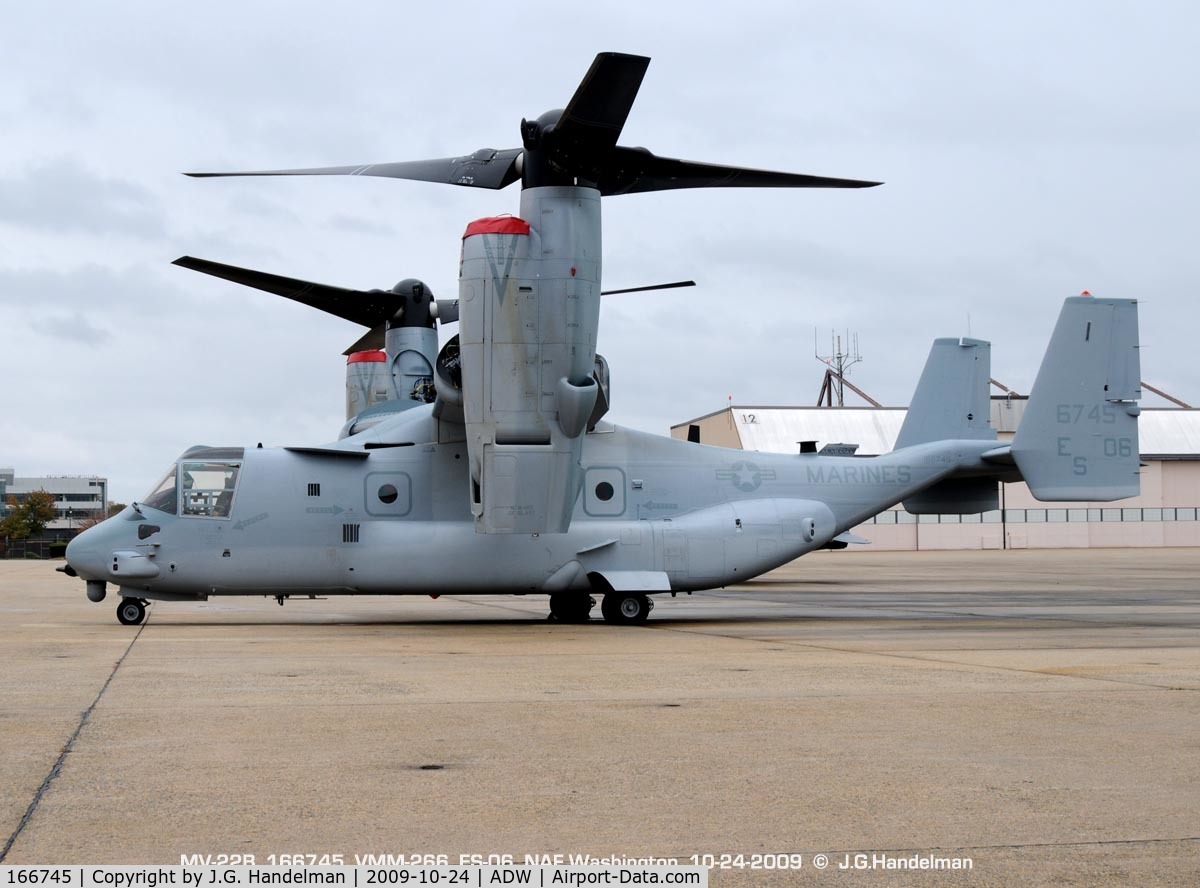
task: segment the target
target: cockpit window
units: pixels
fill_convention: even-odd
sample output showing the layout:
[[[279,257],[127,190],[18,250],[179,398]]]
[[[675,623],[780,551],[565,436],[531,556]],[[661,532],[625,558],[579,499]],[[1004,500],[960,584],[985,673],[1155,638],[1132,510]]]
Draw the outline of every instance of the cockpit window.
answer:
[[[161,480],[142,501],[143,505],[171,514],[176,514],[178,505],[177,494],[177,467],[174,463]]]
[[[181,465],[182,515],[221,518],[229,518],[239,472],[239,464],[213,461],[193,462],[183,461]]]

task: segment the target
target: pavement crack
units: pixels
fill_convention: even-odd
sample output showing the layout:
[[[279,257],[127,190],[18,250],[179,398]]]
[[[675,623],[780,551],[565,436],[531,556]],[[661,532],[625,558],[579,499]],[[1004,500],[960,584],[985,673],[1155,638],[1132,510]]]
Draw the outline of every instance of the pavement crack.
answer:
[[[86,710],[82,713],[75,729],[62,749],[57,759],[35,793],[33,798],[14,830],[0,850],[0,864],[4,863],[14,844],[31,820],[48,790],[61,771],[68,755],[72,750],[83,729],[88,722],[92,713],[104,695],[118,671],[149,622],[148,614],[127,647],[115,664],[96,696]]]

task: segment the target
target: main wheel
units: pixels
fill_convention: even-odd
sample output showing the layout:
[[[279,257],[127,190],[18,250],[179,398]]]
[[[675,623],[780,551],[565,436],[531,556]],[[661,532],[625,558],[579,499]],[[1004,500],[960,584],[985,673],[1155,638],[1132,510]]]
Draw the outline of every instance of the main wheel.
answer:
[[[632,624],[645,622],[654,603],[648,596],[638,593],[609,592],[605,594],[602,606],[602,612],[606,621],[614,623]]]
[[[550,594],[550,608],[552,618],[560,622],[575,623],[587,622],[590,617],[590,612],[595,603],[595,599],[585,593],[571,592],[560,592]]]
[[[122,598],[117,607],[117,618],[122,625],[136,625],[141,623],[145,617],[146,609],[145,603],[139,599],[133,598]]]

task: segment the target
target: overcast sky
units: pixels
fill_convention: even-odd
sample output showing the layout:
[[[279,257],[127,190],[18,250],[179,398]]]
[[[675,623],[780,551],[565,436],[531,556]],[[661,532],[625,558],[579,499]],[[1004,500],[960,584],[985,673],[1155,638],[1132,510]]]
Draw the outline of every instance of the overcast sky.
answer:
[[[189,444],[311,444],[333,440],[344,418],[344,350],[362,328],[277,298],[169,265],[183,253],[347,287],[385,287],[419,276],[440,296],[454,296],[461,231],[472,218],[517,210],[519,193],[359,178],[188,180],[180,171],[346,164],[448,156],[519,145],[519,120],[565,104],[597,51],[639,52],[653,59],[621,141],[667,156],[887,182],[865,191],[697,190],[606,198],[604,286],[617,287],[694,277],[697,289],[607,298],[601,315],[600,348],[613,368],[614,421],[651,431],[735,404],[814,404],[823,369],[813,358],[814,329],[824,353],[833,331],[856,333],[864,359],[849,378],[887,405],[906,405],[932,337],[970,334],[993,341],[993,376],[1027,393],[1062,298],[1080,292],[1140,299],[1143,379],[1196,404],[1200,399],[1196,349],[1200,164],[1200,7],[1193,3],[898,2],[405,4],[393,2],[106,2],[0,5],[0,462],[21,474],[94,473],[108,476],[115,499],[139,498]]]

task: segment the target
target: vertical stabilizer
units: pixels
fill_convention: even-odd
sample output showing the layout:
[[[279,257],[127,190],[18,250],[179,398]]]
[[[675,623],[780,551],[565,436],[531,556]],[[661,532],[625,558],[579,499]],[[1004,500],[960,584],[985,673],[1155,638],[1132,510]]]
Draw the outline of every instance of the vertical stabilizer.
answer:
[[[941,440],[960,440],[995,439],[995,434],[990,425],[990,410],[988,389],[990,374],[990,342],[965,338],[942,338],[935,340],[895,445],[895,449]]]
[[[1136,495],[1139,491],[1138,400],[1141,394],[1136,300],[1100,299],[1085,296],[1066,299],[1012,446],[1012,455],[1034,496],[1040,500],[1107,501]]]

